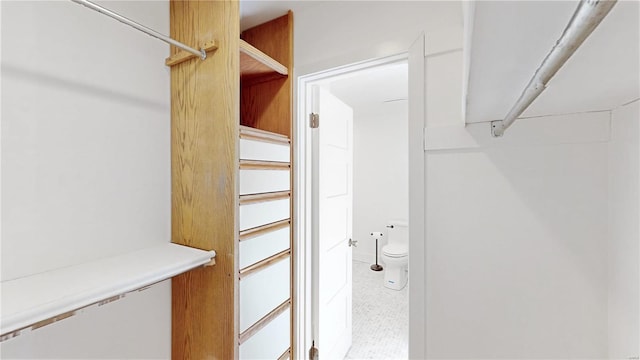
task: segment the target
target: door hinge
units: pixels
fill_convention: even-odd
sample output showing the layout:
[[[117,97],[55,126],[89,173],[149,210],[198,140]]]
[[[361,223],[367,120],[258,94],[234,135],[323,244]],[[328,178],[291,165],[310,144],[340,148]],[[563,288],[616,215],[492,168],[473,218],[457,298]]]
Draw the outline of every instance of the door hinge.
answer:
[[[315,341],[312,341],[312,346],[309,351],[309,360],[319,360],[319,351],[315,346]]]
[[[309,124],[310,128],[318,128],[319,126],[319,114],[313,113],[312,112],[309,116]]]

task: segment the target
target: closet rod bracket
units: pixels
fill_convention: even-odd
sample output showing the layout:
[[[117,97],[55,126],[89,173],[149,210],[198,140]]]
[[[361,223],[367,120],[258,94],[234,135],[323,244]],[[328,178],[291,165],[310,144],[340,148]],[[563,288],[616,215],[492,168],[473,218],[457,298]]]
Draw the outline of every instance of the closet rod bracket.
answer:
[[[491,133],[493,137],[502,137],[505,131],[505,127],[503,121],[504,120],[497,120],[495,121],[491,121]]]

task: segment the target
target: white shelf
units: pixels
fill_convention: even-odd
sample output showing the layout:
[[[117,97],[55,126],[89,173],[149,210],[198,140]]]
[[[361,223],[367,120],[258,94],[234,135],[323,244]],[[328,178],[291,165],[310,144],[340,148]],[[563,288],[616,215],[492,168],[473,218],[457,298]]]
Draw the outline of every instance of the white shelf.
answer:
[[[72,315],[75,311],[97,303],[113,301],[123,294],[137,290],[172,277],[208,263],[215,257],[215,251],[205,251],[171,243],[167,243],[112,257],[7,281],[1,283],[0,333],[3,340],[18,335],[19,331],[29,328],[36,328]]]

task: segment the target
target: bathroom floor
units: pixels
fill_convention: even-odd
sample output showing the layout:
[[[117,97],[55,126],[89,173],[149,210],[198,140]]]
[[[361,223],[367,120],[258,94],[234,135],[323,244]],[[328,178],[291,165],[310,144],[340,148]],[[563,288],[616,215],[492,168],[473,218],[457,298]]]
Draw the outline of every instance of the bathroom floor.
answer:
[[[376,272],[369,269],[371,264],[353,260],[353,323],[352,346],[344,359],[408,359],[408,285],[399,291],[388,289],[383,286],[384,271]]]

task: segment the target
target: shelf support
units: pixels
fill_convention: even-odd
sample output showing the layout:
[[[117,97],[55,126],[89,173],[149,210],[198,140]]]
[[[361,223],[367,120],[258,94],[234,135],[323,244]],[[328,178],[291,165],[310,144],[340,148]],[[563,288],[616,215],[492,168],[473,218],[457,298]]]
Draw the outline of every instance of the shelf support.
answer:
[[[172,66],[197,57],[199,56],[187,51],[181,51],[169,57],[165,61],[165,66]],[[208,52],[214,51],[218,49],[218,42],[214,40],[203,44],[201,48],[203,51]]]

